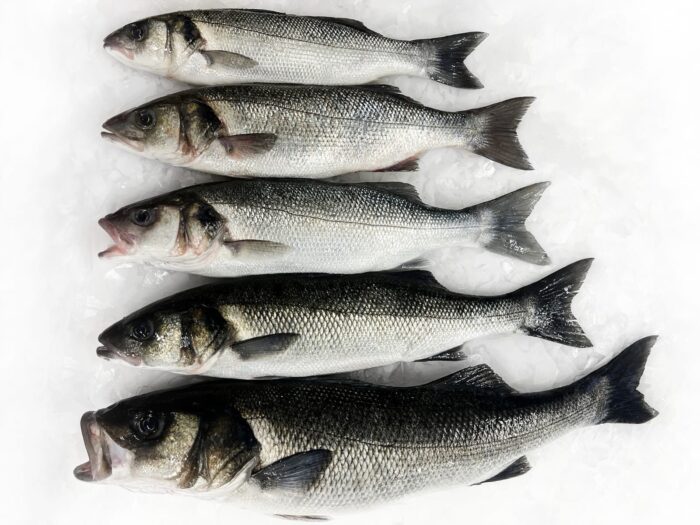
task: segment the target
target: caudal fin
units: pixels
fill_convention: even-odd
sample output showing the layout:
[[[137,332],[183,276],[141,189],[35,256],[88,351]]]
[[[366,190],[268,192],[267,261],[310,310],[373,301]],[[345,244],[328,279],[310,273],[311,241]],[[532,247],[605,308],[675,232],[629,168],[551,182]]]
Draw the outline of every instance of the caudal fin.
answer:
[[[428,55],[427,74],[431,79],[444,84],[460,88],[482,88],[483,84],[468,70],[464,63],[465,58],[489,35],[481,32],[473,32],[432,39],[418,40],[414,42],[425,45]]]
[[[508,100],[482,108],[462,112],[470,118],[470,129],[476,129],[477,135],[469,144],[472,151],[494,161],[517,169],[532,170],[532,166],[518,139],[516,131],[518,126],[527,110],[536,98],[533,97],[522,97]]]
[[[637,390],[648,356],[657,339],[657,336],[649,336],[634,343],[627,348],[605,365],[578,382],[587,387],[591,386],[602,391],[605,401],[598,420],[598,424],[613,422],[638,424],[646,422],[655,417],[659,413],[644,401],[644,395]]]
[[[576,347],[591,347],[592,344],[583,331],[571,310],[571,303],[581,286],[594,259],[584,259],[568,266],[537,282],[523,288],[513,293],[522,301],[526,311],[525,320],[521,328],[526,334]]]
[[[542,182],[525,187],[496,199],[464,210],[469,213],[474,213],[478,218],[482,231],[479,241],[485,248],[493,252],[513,257],[535,264],[544,265],[550,262],[548,255],[535,238],[526,228],[525,222],[550,182]]]

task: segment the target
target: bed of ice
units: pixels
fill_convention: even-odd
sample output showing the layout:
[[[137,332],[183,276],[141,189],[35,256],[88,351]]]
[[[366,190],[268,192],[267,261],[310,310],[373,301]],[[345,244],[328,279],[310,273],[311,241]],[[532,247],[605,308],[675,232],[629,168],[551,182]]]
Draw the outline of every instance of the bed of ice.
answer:
[[[182,382],[182,378],[123,367],[95,358],[96,335],[107,325],[141,305],[197,283],[198,279],[142,267],[120,267],[95,255],[110,243],[96,222],[99,217],[127,203],[207,178],[144,160],[99,140],[100,124],[112,114],[183,86],[120,66],[102,51],[101,39],[113,29],[144,16],[193,7],[248,7],[361,19],[371,28],[396,38],[423,38],[473,30],[491,33],[466,63],[487,87],[479,91],[461,91],[411,77],[389,79],[409,95],[429,105],[454,110],[481,106],[514,96],[538,96],[519,132],[537,171],[519,172],[454,149],[434,151],[423,157],[421,173],[382,175],[381,179],[412,181],[429,204],[459,208],[538,181],[553,181],[528,224],[553,258],[553,269],[584,257],[597,257],[574,308],[596,348],[582,351],[517,335],[469,342],[470,363],[488,363],[516,388],[529,392],[566,384],[600,364],[641,336],[659,332],[662,336],[652,354],[640,387],[661,416],[643,426],[607,425],[578,431],[529,455],[534,470],[515,480],[415,496],[372,512],[340,518],[336,523],[649,523],[681,521],[694,503],[698,471],[696,370],[700,351],[695,340],[698,306],[697,44],[693,30],[699,9],[691,1],[508,1],[400,0],[309,1],[123,0],[116,2],[30,0],[0,3],[2,25],[0,138],[2,146],[0,205],[3,243],[0,294],[2,369],[0,417],[0,522],[5,523],[77,523],[280,523],[276,518],[240,512],[235,507],[191,498],[131,493],[115,487],[85,484],[73,479],[72,468],[86,458],[78,425],[81,414],[132,394]],[[514,289],[552,270],[464,248],[434,254],[434,274],[448,287],[472,293],[492,293]],[[393,382],[425,380],[446,372],[445,365],[402,366],[368,373],[375,380]]]

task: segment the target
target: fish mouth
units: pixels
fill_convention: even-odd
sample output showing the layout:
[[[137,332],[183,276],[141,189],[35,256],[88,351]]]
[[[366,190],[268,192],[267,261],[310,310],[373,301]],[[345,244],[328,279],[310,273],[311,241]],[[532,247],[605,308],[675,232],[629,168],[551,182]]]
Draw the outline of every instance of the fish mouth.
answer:
[[[83,439],[88,455],[88,461],[77,466],[73,472],[75,477],[79,480],[87,482],[97,482],[108,478],[112,473],[112,468],[107,437],[99,424],[98,424],[95,412],[86,412],[82,417],[80,423]]]
[[[142,359],[138,356],[121,351],[108,341],[105,333],[98,335],[98,341],[102,344],[96,350],[97,356],[103,359],[111,361],[112,360],[119,360],[133,366],[142,366]]]
[[[112,132],[106,131],[101,132],[101,137],[107,141],[126,148],[132,150],[139,152],[143,152],[145,148],[143,142],[137,139],[130,139],[121,135]]]
[[[114,55],[121,55],[116,58],[123,57],[130,61],[134,59],[134,50],[127,48],[124,44],[119,30],[109,35],[104,39],[103,46],[108,53]]]
[[[111,238],[114,243],[114,245],[105,250],[101,251],[97,256],[101,258],[105,258],[129,255],[135,245],[135,239],[133,235],[121,231],[115,224],[110,221],[108,217],[104,217],[97,222]]]

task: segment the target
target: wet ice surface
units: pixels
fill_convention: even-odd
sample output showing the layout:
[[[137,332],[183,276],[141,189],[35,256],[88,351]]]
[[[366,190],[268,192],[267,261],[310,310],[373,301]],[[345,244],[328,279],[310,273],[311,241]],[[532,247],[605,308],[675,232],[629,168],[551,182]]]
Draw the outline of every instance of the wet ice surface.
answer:
[[[475,294],[507,292],[582,257],[597,257],[573,309],[597,347],[589,350],[572,349],[522,336],[496,337],[467,343],[470,364],[488,363],[514,387],[527,392],[569,383],[643,335],[662,333],[640,386],[661,416],[644,426],[609,425],[578,431],[529,455],[534,470],[515,480],[412,497],[371,513],[337,519],[337,523],[378,522],[400,524],[477,522],[482,523],[649,523],[681,517],[697,472],[697,421],[693,389],[698,350],[692,336],[697,308],[695,257],[698,229],[694,199],[698,188],[693,136],[697,110],[692,102],[697,81],[697,57],[690,54],[690,15],[677,8],[659,12],[656,3],[613,0],[604,3],[430,0],[357,2],[239,1],[235,5],[361,19],[372,29],[397,38],[422,38],[478,29],[492,34],[468,60],[468,66],[487,86],[483,91],[459,91],[418,79],[389,79],[412,98],[449,111],[481,106],[515,96],[538,96],[519,133],[537,171],[520,173],[458,150],[438,150],[424,156],[421,173],[376,176],[372,179],[411,181],[428,203],[458,209],[538,181],[553,181],[527,224],[553,258],[551,270],[473,250],[450,250],[433,254],[435,276],[449,288]],[[182,88],[179,84],[127,69],[109,58],[101,49],[101,38],[120,25],[144,16],[183,8],[224,6],[221,1],[96,2],[69,0],[60,3],[32,2],[0,7],[0,19],[20,21],[6,26],[14,53],[5,45],[0,60],[15,86],[5,86],[0,133],[5,150],[0,197],[5,239],[1,292],[3,326],[2,493],[11,504],[0,506],[3,522],[70,523],[85,518],[108,524],[135,520],[140,523],[280,523],[272,518],[242,512],[230,506],[188,498],[127,493],[119,488],[84,484],[73,479],[72,468],[86,460],[78,425],[81,413],[134,394],[184,381],[179,377],[127,368],[95,358],[96,335],[107,325],[148,302],[199,283],[201,279],[140,267],[121,267],[95,256],[110,243],[95,221],[104,214],[130,202],[208,178],[128,155],[99,139],[100,125],[107,117],[146,100]],[[374,380],[393,383],[422,381],[446,373],[454,364],[400,365],[366,373]]]

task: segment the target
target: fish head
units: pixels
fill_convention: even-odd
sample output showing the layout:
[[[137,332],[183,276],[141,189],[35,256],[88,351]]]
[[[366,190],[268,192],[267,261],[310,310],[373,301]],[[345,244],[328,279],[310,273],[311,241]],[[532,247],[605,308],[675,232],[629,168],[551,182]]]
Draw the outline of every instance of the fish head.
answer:
[[[131,23],[109,34],[104,40],[104,49],[112,56],[119,61],[135,68],[166,74],[171,62],[169,47],[169,29],[166,21],[158,17],[153,17]]]
[[[205,44],[197,26],[187,15],[176,13],[148,18],[131,23],[113,32],[104,39],[104,49],[118,61],[135,68],[169,76],[178,68],[186,64],[189,58],[200,50]]]
[[[133,366],[187,373],[197,373],[206,362],[216,353],[225,349],[231,342],[231,327],[216,307],[207,305],[205,300],[200,301],[196,296],[188,300],[172,298],[157,302],[130,315],[106,329],[98,338],[101,345],[97,350],[97,356],[110,360],[119,360]]]
[[[129,150],[145,156],[173,164],[185,164],[198,156],[207,149],[212,142],[218,138],[219,130],[224,126],[216,113],[209,104],[186,94],[162,98],[114,116],[102,124],[105,131],[101,134],[105,139]]]
[[[180,117],[177,103],[173,103],[163,100],[143,105],[115,116],[106,121],[103,125],[102,137],[107,140],[121,147],[148,157],[166,161],[172,158],[177,158],[180,147]]]
[[[223,243],[227,235],[226,220],[214,207],[190,192],[176,192],[136,203],[122,208],[100,219],[99,224],[112,238],[114,245],[98,255],[102,257],[128,256],[139,260],[165,264],[172,268],[195,266],[214,253]]]
[[[248,424],[235,410],[216,398],[189,396],[180,390],[166,392],[158,392],[127,399],[103,409],[83,414],[80,425],[89,460],[73,469],[75,477],[82,481],[112,483],[136,489],[165,492],[180,491],[204,491],[245,481],[258,457],[260,446]]]

